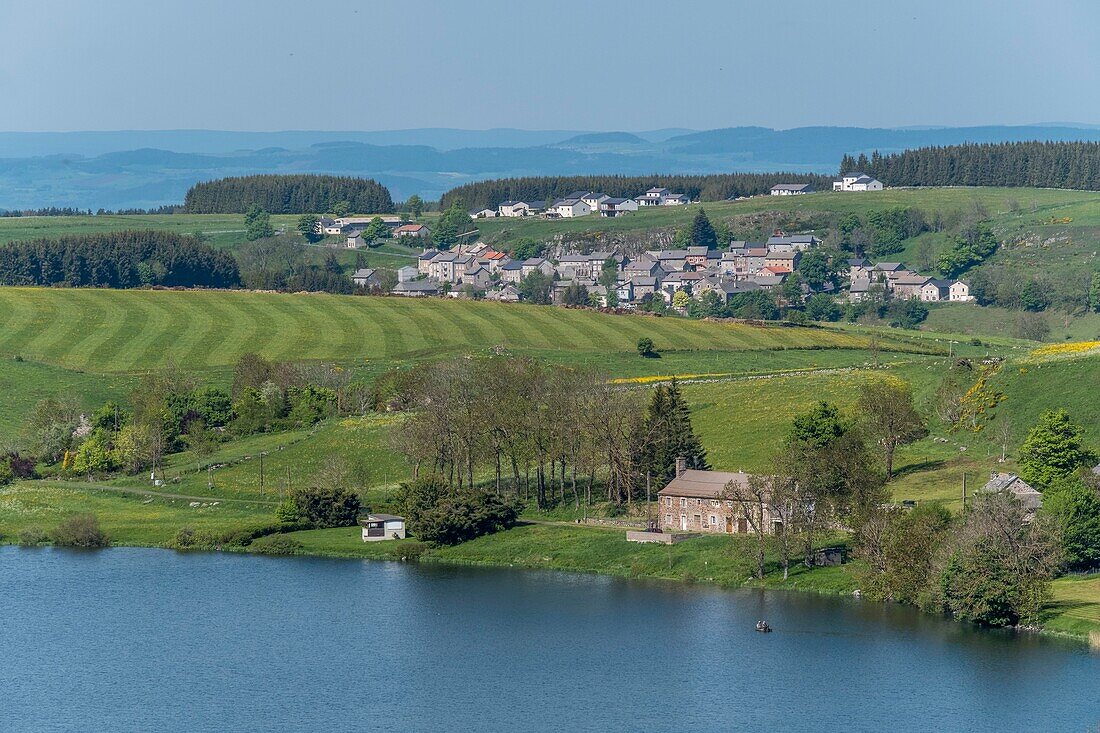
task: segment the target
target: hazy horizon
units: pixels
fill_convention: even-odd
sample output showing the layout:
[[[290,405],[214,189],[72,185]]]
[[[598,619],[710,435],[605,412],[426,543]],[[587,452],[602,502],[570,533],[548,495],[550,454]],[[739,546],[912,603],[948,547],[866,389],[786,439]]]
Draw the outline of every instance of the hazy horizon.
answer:
[[[1100,123],[1100,99],[1085,92],[1100,78],[1100,4],[1078,0],[1047,3],[930,0],[915,7],[858,0],[837,5],[798,0],[774,6],[706,0],[673,6],[643,0],[610,12],[557,15],[548,5],[490,0],[473,7],[427,0],[379,0],[368,5],[347,0],[301,3],[119,0],[93,5],[71,0],[50,0],[7,8],[0,36],[0,94],[6,100],[5,129],[21,132],[200,130],[237,131],[391,131],[416,129],[634,131],[686,128],[697,130],[749,126],[788,129],[811,126],[889,128],[1033,125],[1035,119],[1067,119],[1087,127]]]

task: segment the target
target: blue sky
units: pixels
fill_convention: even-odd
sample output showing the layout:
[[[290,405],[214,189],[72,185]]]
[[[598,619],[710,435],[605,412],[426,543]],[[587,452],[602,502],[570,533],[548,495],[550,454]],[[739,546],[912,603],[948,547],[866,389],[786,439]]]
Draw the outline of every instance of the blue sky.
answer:
[[[312,0],[307,2],[231,0],[0,0],[0,130],[211,129],[264,130],[301,129],[369,130],[426,127],[633,130],[680,127],[847,125],[872,126],[1005,124],[1060,121],[1100,124],[1100,4],[1091,0],[993,1],[788,0],[781,2],[634,0],[627,2],[469,2]]]

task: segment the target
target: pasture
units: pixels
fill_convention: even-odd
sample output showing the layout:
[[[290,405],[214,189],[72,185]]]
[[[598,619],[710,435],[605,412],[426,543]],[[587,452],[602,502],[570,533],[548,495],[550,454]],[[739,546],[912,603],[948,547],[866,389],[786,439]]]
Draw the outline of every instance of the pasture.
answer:
[[[690,321],[681,319],[610,315],[584,310],[509,304],[307,294],[292,295],[230,291],[131,291],[0,288],[0,358],[16,358],[100,373],[124,373],[153,369],[171,362],[190,370],[231,366],[242,353],[251,351],[275,360],[321,360],[388,365],[397,362],[498,347],[545,356],[560,353],[600,355],[635,352],[638,338],[652,337],[658,349],[684,351],[761,351],[791,349],[867,349],[871,339],[866,335],[837,329]],[[901,342],[882,335],[882,349],[940,351],[940,345]]]

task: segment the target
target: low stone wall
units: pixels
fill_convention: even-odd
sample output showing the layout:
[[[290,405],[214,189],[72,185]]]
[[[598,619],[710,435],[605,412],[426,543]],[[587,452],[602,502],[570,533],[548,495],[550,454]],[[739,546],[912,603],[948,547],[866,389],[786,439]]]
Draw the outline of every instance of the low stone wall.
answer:
[[[675,544],[689,538],[688,534],[661,533],[642,531],[627,531],[626,538],[629,542],[648,543]]]

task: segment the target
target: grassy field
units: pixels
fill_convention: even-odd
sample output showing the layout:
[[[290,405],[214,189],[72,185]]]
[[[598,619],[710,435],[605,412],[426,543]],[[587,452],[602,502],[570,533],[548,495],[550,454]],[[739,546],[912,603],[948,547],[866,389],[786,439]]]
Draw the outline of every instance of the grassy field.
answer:
[[[390,362],[500,346],[519,351],[550,355],[559,352],[599,354],[635,352],[637,339],[648,335],[661,350],[724,351],[798,349],[867,348],[868,336],[833,329],[762,326],[640,317],[616,317],[584,310],[505,304],[371,297],[196,291],[131,291],[0,288],[0,355],[101,373],[144,371],[173,361],[183,368],[198,369],[231,365],[248,350],[274,359]],[[884,336],[883,349],[898,346]]]
[[[192,499],[156,497],[79,483],[67,482],[36,481],[18,483],[0,488],[0,542],[16,542],[21,532],[32,527],[47,532],[69,516],[90,513],[95,514],[115,545],[162,546],[171,541],[181,527],[222,532],[248,525],[270,522],[273,508],[265,504],[224,501],[196,502]]]
[[[186,235],[200,235],[215,248],[233,250],[247,242],[244,214],[172,214],[168,215],[125,215],[30,217],[0,217],[0,243],[77,234],[109,233],[127,230],[154,230]],[[359,250],[359,255],[368,267],[396,268],[413,263],[421,250],[390,241],[376,248]],[[343,248],[345,238],[340,235],[326,238],[317,244],[308,246],[302,241],[306,262],[321,263],[328,254],[334,252],[343,266],[349,270],[356,261],[356,251]],[[297,215],[273,215],[272,226],[296,234]]]

